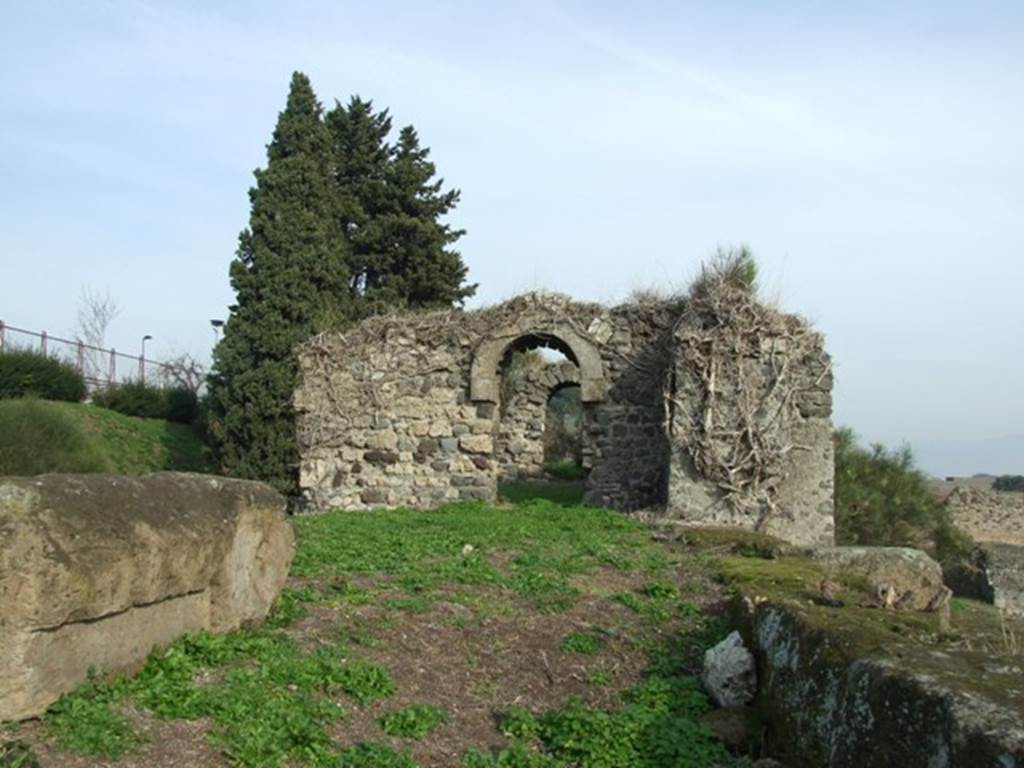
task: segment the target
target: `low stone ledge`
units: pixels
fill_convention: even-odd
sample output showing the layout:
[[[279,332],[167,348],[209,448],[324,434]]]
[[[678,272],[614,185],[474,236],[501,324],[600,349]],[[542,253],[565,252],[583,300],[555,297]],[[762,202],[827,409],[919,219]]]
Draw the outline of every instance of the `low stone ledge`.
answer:
[[[294,539],[282,496],[261,483],[182,473],[159,473],[137,478],[106,475],[56,475],[0,479],[0,671],[0,720],[16,720],[39,715],[55,700],[85,679],[89,668],[123,670],[137,667],[155,646],[164,646],[184,633],[202,630],[227,631],[264,618],[284,583],[294,551]]]

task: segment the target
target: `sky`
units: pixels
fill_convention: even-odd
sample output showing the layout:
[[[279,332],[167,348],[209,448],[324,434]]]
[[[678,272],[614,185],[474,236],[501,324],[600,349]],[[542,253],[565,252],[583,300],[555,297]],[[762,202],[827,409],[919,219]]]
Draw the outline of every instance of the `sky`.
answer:
[[[0,0],[0,321],[57,335],[73,333],[82,290],[111,294],[121,307],[107,342],[134,354],[146,333],[152,358],[188,352],[207,360],[214,338],[209,319],[225,317],[233,296],[227,276],[239,232],[248,223],[248,195],[295,69],[307,73],[326,108],[357,94],[391,110],[396,126],[414,124],[447,184],[463,191],[450,223],[468,230],[459,247],[479,290],[470,308],[538,288],[616,304],[638,289],[682,290],[714,248],[747,243],[760,263],[764,296],[811,320],[826,336],[836,373],[834,421],[853,428],[865,442],[913,446],[924,469],[939,475],[1024,472],[1024,8],[1019,2],[476,2],[22,2]]]

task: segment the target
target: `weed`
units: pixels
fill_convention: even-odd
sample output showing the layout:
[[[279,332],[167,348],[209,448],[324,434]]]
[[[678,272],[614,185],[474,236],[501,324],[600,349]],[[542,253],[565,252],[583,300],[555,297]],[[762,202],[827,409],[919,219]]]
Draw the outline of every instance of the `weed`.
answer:
[[[337,682],[342,690],[361,704],[365,705],[375,700],[389,697],[395,692],[396,688],[395,684],[388,672],[380,665],[360,660],[356,660],[346,665],[339,670]]]
[[[561,645],[562,650],[569,652],[586,655],[593,655],[599,652],[604,646],[606,639],[604,633],[597,631],[589,631],[587,632],[573,632],[563,638]]]
[[[379,718],[379,722],[385,733],[393,736],[420,739],[432,730],[448,721],[444,711],[431,706],[419,704],[407,707],[384,715]]]
[[[592,670],[588,673],[587,680],[587,684],[597,687],[604,687],[610,684],[611,680],[611,676],[609,671],[603,668],[597,668]]]
[[[4,743],[0,743],[0,768],[41,768],[36,756],[30,748],[18,742],[8,742]]]
[[[125,680],[121,677],[109,683],[101,679],[91,669],[88,679],[75,691],[63,697],[52,706],[44,717],[46,728],[60,746],[80,753],[116,759],[142,743],[142,738],[135,733],[127,719],[117,711],[117,706],[123,700],[125,693]]]
[[[368,742],[363,742],[342,751],[334,768],[418,768],[408,752],[395,750],[387,746]]]

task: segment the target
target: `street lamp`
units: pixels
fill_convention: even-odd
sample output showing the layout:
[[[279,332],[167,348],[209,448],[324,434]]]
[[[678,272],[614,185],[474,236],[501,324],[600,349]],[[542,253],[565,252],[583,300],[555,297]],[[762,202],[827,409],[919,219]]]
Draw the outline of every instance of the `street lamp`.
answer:
[[[141,342],[141,352],[139,362],[140,383],[145,384],[145,349],[146,341],[152,339],[153,337],[147,334],[142,337]]]
[[[225,322],[224,320],[216,319],[211,319],[210,323],[213,328],[213,331],[215,335],[215,345],[219,340],[219,333],[220,329],[224,326]]]

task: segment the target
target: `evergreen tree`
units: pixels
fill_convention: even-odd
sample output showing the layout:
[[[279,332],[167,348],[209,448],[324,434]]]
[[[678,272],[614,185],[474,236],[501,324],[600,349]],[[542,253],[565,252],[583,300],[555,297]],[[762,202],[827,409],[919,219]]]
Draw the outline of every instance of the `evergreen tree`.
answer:
[[[215,352],[210,384],[210,428],[223,470],[236,476],[266,480],[286,494],[296,489],[297,455],[292,397],[296,377],[295,346],[322,328],[344,322],[352,313],[344,236],[339,227],[345,203],[333,178],[333,151],[330,133],[323,122],[321,107],[306,76],[297,72],[292,77],[286,108],[280,113],[267,154],[267,167],[255,172],[256,186],[250,190],[251,211],[249,227],[240,234],[238,252],[229,272],[237,298]]]
[[[333,139],[336,165],[335,175],[339,197],[339,213],[341,229],[347,239],[350,292],[353,297],[360,298],[378,282],[385,268],[386,240],[381,228],[381,218],[390,211],[388,171],[392,150],[386,141],[392,127],[387,109],[375,114],[372,103],[354,95],[346,108],[338,103],[325,117]]]
[[[328,115],[336,156],[339,197],[347,202],[341,208],[341,223],[349,243],[350,285],[359,316],[378,313],[393,307],[414,308],[439,308],[462,302],[475,292],[476,285],[465,285],[467,271],[459,253],[450,248],[465,232],[454,229],[440,220],[458,204],[458,190],[442,191],[443,179],[434,180],[436,168],[428,159],[429,149],[421,148],[415,130],[410,126],[402,130],[396,147],[386,142],[392,124],[387,110],[375,114],[371,102],[354,97],[346,108],[339,105]]]
[[[465,284],[467,270],[459,252],[450,248],[466,231],[450,227],[441,221],[458,203],[460,192],[456,190],[442,191],[443,179],[434,179],[437,170],[429,158],[429,149],[420,146],[418,135],[412,125],[402,129],[389,169],[389,182],[393,211],[385,217],[382,225],[389,245],[386,272],[375,288],[375,295],[384,302],[414,308],[438,308],[460,303],[475,293],[477,286]]]

